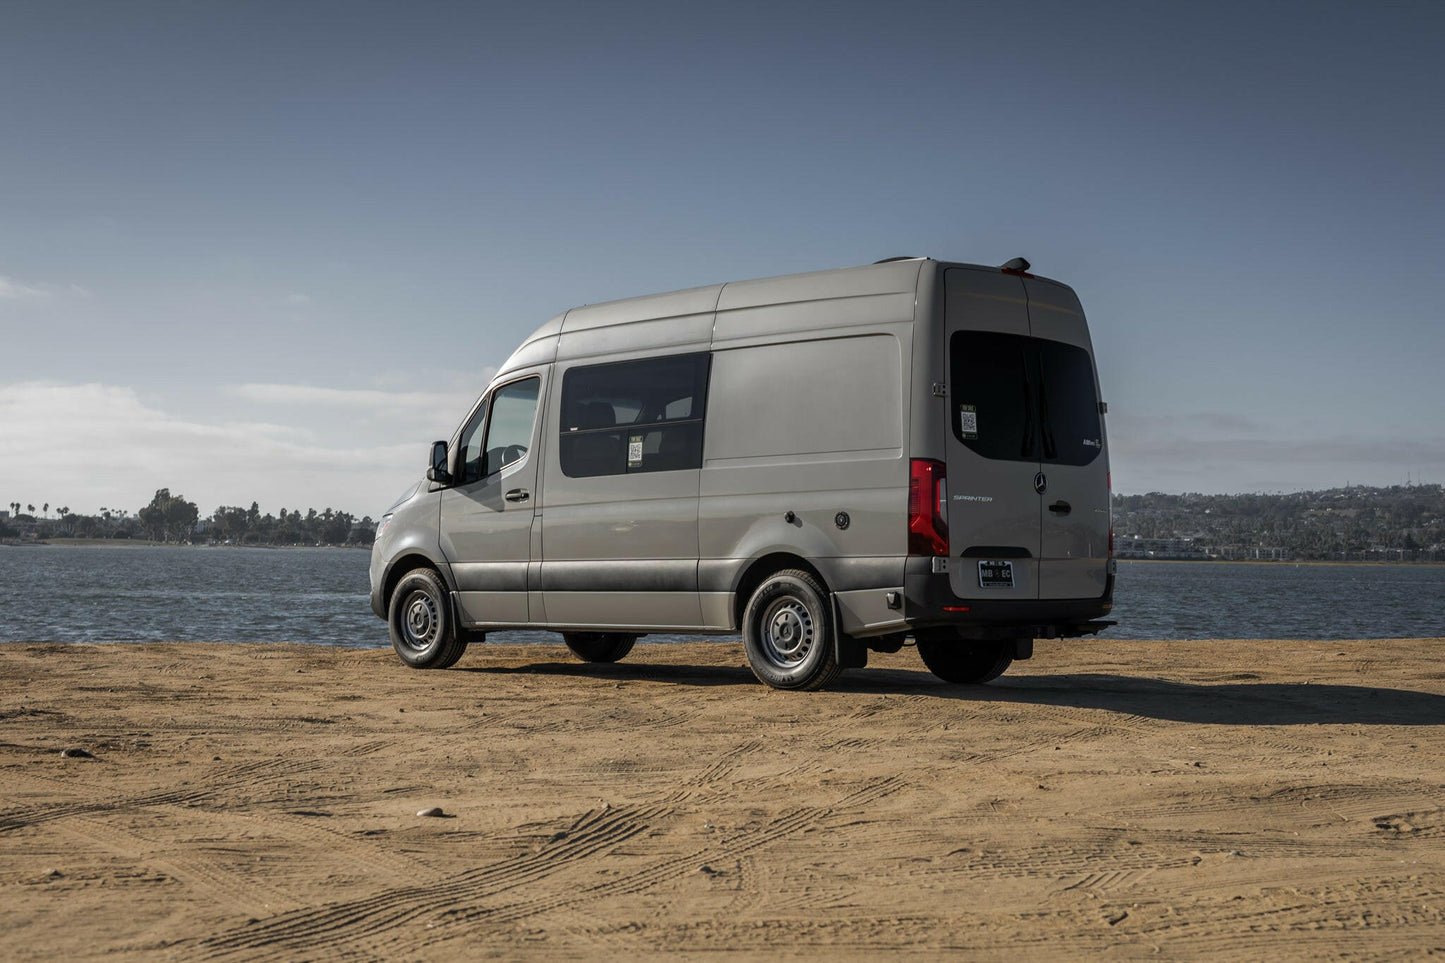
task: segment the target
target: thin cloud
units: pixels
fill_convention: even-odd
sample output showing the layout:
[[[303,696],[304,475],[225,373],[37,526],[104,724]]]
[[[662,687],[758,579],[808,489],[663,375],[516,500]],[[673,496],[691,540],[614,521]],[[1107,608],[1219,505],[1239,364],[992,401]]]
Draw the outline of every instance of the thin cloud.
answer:
[[[119,504],[133,510],[147,503],[157,488],[166,487],[197,502],[204,514],[221,504],[249,504],[254,498],[270,511],[282,505],[330,507],[374,515],[423,470],[424,445],[396,434],[347,435],[267,422],[204,423],[146,405],[132,387],[31,381],[0,386],[0,490],[21,501],[66,504],[78,512]]]
[[[248,401],[271,405],[309,406],[314,405],[384,412],[400,409],[417,410],[441,409],[453,412],[475,398],[478,392],[407,392],[370,389],[342,389],[308,385],[273,383],[247,383],[227,388],[231,394]]]
[[[1405,482],[1407,478],[1445,478],[1445,438],[1387,434],[1362,436],[1263,423],[1250,419],[1204,413],[1180,417],[1121,415],[1110,416],[1109,437],[1115,491],[1127,492],[1162,491],[1236,492],[1316,489],[1351,483],[1390,485]]]
[[[49,292],[43,288],[25,284],[14,279],[4,276],[0,276],[0,298],[11,300],[29,300],[45,298],[49,296]]]

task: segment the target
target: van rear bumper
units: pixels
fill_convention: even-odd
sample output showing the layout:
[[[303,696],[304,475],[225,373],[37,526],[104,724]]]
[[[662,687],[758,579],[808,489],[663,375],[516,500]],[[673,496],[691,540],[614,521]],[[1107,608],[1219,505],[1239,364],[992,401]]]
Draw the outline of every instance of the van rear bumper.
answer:
[[[1028,600],[1024,599],[961,599],[953,593],[947,573],[933,573],[931,558],[910,556],[906,561],[903,609],[904,619],[912,630],[942,628],[957,630],[962,636],[988,639],[1021,636],[1036,638],[1061,638],[1095,633],[1103,626],[1090,623],[1109,614],[1112,609],[1114,574],[1108,576],[1103,594],[1097,598]],[[947,611],[944,607],[957,608],[966,606],[968,611]]]

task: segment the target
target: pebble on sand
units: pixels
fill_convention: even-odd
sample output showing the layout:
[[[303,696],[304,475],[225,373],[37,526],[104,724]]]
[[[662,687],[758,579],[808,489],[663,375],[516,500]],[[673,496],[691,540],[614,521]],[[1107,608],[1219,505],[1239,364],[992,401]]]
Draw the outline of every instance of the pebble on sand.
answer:
[[[95,756],[86,749],[79,747],[70,747],[62,749],[60,755],[64,758],[95,759]]]
[[[441,807],[429,807],[416,812],[418,817],[442,817],[446,815]]]

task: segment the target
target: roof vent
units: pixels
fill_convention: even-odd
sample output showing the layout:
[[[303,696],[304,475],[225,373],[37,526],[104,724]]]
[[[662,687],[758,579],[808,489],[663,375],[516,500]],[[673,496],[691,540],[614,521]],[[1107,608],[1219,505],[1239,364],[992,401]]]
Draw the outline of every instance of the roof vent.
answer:
[[[907,260],[928,259],[924,257],[918,256],[897,256],[885,258],[872,263],[876,264],[881,264]]]
[[[1015,257],[1002,265],[1001,270],[1008,273],[1025,274],[1030,269],[1031,265],[1029,261],[1022,257]]]

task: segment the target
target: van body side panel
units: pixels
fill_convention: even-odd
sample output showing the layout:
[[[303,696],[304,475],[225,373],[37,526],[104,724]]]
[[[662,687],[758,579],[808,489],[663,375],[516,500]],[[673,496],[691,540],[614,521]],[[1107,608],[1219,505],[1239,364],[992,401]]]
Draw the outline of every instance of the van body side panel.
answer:
[[[1044,279],[1025,278],[1024,283],[1028,298],[1031,329],[1036,338],[1075,347],[1088,354],[1053,361],[1055,370],[1046,372],[1046,381],[1072,389],[1070,410],[1050,413],[1058,431],[1072,433],[1055,441],[1061,455],[1075,454],[1042,463],[1048,486],[1040,503],[1041,529],[1039,592],[1040,599],[1098,598],[1106,590],[1109,522],[1108,457],[1102,416],[1097,413],[1098,382],[1087,324],[1077,296],[1070,288]],[[1063,385],[1069,372],[1057,370],[1071,359],[1074,363],[1075,384]],[[1056,510],[1066,504],[1068,512]]]
[[[705,463],[719,469],[759,467],[771,464],[837,463],[844,454],[860,462],[880,459],[895,461],[903,454],[904,432],[902,405],[903,368],[898,334],[890,333],[826,338],[715,351],[712,378],[713,389],[706,434]]]
[[[543,555],[541,583],[548,623],[613,625],[613,618],[602,618],[598,603],[610,596],[625,597],[626,604],[618,610],[627,623],[694,626],[702,625],[697,592],[697,471],[658,472],[652,475],[567,479],[558,468],[547,477],[548,501],[541,519]]]
[[[947,359],[948,423],[944,426],[947,472],[949,544],[949,582],[959,599],[1032,599],[1038,596],[1039,517],[1040,499],[1033,487],[1039,461],[1025,457],[1022,429],[1035,414],[1027,411],[1021,360],[1006,349],[995,349],[1005,338],[1026,339],[1030,332],[1026,295],[1021,278],[996,271],[953,267],[944,269],[945,336],[938,349]],[[1011,585],[999,578],[985,585],[980,562],[1006,563]],[[1008,457],[991,457],[972,449],[964,440],[980,439]]]
[[[797,555],[815,566],[833,591],[875,591],[881,609],[887,587],[901,586],[906,545],[908,389],[912,375],[913,319],[919,261],[726,286],[719,301],[699,500],[699,583],[702,593],[732,593],[751,562],[776,552]],[[903,625],[901,610],[876,611],[862,595],[843,608],[844,631],[883,631]],[[711,627],[731,628],[730,606],[709,605]]]

